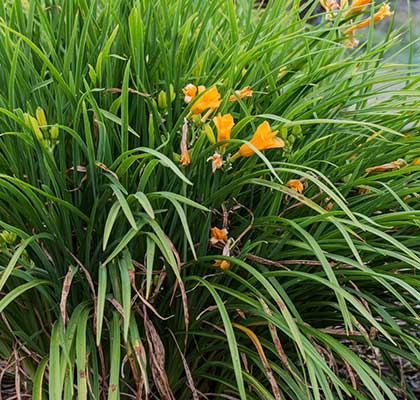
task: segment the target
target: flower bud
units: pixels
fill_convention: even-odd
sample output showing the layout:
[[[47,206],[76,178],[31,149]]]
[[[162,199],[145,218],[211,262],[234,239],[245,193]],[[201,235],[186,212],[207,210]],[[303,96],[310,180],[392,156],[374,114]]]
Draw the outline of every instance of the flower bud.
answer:
[[[279,70],[279,72],[277,78],[280,79],[284,77],[287,73],[287,68],[286,66],[282,66]]]
[[[37,119],[31,116],[29,116],[30,123],[32,127],[33,131],[38,139],[41,141],[43,141],[43,135],[40,129]]]
[[[7,231],[2,231],[0,234],[0,238],[7,244],[11,245],[12,244],[16,241],[17,236],[15,233]]]
[[[198,124],[202,123],[201,122],[201,115],[199,114],[194,114],[192,117],[192,119],[193,123]]]
[[[27,125],[31,125],[30,116],[31,115],[27,113],[23,113],[23,117],[25,122]]]
[[[55,142],[57,139],[59,134],[59,130],[58,126],[53,126],[50,130],[50,137],[51,141]]]
[[[166,93],[162,90],[161,90],[158,95],[158,100],[157,98],[159,108],[162,110],[165,110],[167,107],[167,98]]]
[[[170,84],[169,87],[170,99],[171,103],[175,100],[176,96],[176,95],[173,84]]]
[[[288,131],[288,127],[283,126],[283,127],[280,128],[280,134],[281,138],[285,140],[287,139]]]
[[[204,131],[208,139],[211,144],[215,144],[216,142],[216,140],[213,129],[211,127],[209,124],[205,124],[204,129]]]
[[[36,118],[39,124],[39,125],[43,126],[47,125],[47,122],[45,113],[42,107],[37,107],[36,112]]]
[[[292,131],[293,135],[299,136],[300,134],[301,136],[302,130],[302,129],[300,125],[296,125],[292,127]]]

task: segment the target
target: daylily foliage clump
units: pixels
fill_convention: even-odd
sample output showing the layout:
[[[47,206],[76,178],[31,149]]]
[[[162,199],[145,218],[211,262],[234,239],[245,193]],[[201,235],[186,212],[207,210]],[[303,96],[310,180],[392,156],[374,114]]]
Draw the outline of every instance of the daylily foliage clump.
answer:
[[[234,399],[247,400],[378,400],[417,399],[413,378],[419,365],[418,321],[420,252],[419,228],[420,222],[420,66],[412,64],[414,45],[406,43],[400,53],[394,47],[410,27],[394,28],[389,4],[377,1],[322,1],[323,15],[315,15],[320,3],[291,0],[256,2],[245,0],[194,0],[30,1],[8,0],[0,2],[0,395],[2,399],[101,400],[137,399],[188,400]]]

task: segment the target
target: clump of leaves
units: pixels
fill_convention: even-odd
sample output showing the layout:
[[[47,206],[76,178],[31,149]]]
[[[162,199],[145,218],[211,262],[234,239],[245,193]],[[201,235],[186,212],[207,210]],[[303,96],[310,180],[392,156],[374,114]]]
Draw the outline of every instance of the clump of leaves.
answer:
[[[26,391],[35,399],[159,398],[164,399],[376,399],[417,398],[404,377],[403,363],[418,367],[419,239],[419,66],[395,64],[393,47],[402,32],[391,27],[377,46],[368,39],[376,25],[355,31],[358,47],[347,49],[345,27],[376,13],[382,4],[372,4],[350,17],[335,11],[332,19],[312,15],[316,1],[304,15],[299,1],[273,1],[258,9],[249,1],[146,0],[93,2],[77,0],[59,2],[14,0],[0,3],[0,227],[0,363],[2,392],[19,397]],[[189,113],[201,96],[185,101],[186,84],[218,89],[221,103],[206,116]],[[260,124],[267,122],[283,145],[267,149],[249,142]],[[217,143],[217,128],[212,119],[219,113],[232,116],[234,123],[223,142]],[[252,152],[232,158],[242,145]],[[249,85],[253,96],[239,95]]]

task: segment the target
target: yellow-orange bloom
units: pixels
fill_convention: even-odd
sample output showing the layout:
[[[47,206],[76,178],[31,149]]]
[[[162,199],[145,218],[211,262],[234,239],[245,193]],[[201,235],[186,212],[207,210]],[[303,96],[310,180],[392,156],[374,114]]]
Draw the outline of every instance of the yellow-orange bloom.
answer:
[[[214,173],[216,170],[221,168],[223,164],[223,160],[221,155],[217,152],[215,152],[212,156],[207,159],[207,161],[212,161],[212,172]]]
[[[185,97],[184,98],[185,103],[187,103],[191,102],[192,99],[196,97],[197,93],[199,94],[205,90],[206,89],[205,86],[198,86],[198,87],[190,83],[189,82],[182,90]]]
[[[303,189],[303,185],[300,179],[292,179],[287,182],[287,186],[292,189],[300,193],[302,193],[304,188]]]
[[[413,165],[420,165],[420,158],[419,158],[415,160],[414,160],[412,164]]]
[[[233,115],[229,114],[222,115],[219,113],[214,119],[213,117],[213,121],[217,129],[217,140],[218,142],[230,139],[231,131],[231,130],[234,125]],[[220,147],[223,149],[228,145],[226,144],[225,144]]]
[[[230,262],[226,260],[215,260],[215,261],[213,265],[222,269],[223,270],[228,270],[230,267]]]
[[[192,106],[191,111],[192,114],[200,114],[204,111],[209,109],[213,110],[217,109],[220,105],[221,101],[220,99],[220,95],[216,87],[212,87],[203,93],[203,95],[198,99],[195,102]]]
[[[238,97],[242,99],[243,98],[252,96],[253,92],[250,86],[247,86],[243,88],[243,89],[235,91],[236,97],[235,95],[231,95],[229,98],[229,101],[233,102],[237,100],[237,96]]]
[[[187,84],[182,90],[185,97],[184,98],[185,103],[188,103],[196,96],[197,92],[197,87],[194,85],[190,83],[191,84]]]
[[[223,228],[224,229],[220,229],[216,227],[213,227],[210,229],[211,233],[210,241],[213,245],[214,244],[221,242],[227,242],[228,240],[228,233],[227,229]]]
[[[353,0],[349,10],[346,14],[346,15],[357,12],[362,11],[363,8],[367,5],[371,3],[372,3],[373,0]]]
[[[264,150],[274,148],[280,148],[284,147],[285,143],[282,139],[276,137],[277,131],[272,131],[269,123],[266,121],[259,125],[250,142],[253,146],[259,150]],[[243,144],[240,148],[237,154],[240,156],[248,157],[254,154],[254,150],[247,144]]]
[[[375,23],[379,21],[388,16],[392,16],[393,15],[393,11],[391,11],[389,4],[385,4],[374,14],[373,18],[373,22]],[[346,36],[347,35],[351,35],[355,30],[363,28],[371,24],[372,18],[368,18],[351,27],[345,31]]]
[[[327,11],[338,10],[340,7],[339,2],[338,4],[337,0],[320,0],[320,3],[323,8]]]
[[[392,169],[399,168],[406,163],[405,162],[405,161],[401,159],[388,163],[364,169],[366,170],[364,171],[368,173],[373,172],[381,172],[386,171]]]

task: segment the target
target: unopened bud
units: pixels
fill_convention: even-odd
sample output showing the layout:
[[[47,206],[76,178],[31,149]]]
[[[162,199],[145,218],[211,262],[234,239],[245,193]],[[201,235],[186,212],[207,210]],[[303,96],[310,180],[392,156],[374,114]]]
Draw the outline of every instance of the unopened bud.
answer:
[[[36,112],[36,118],[39,124],[39,125],[43,126],[47,125],[47,122],[45,113],[42,107],[37,107]]]
[[[302,135],[302,129],[300,125],[295,125],[294,127],[293,125],[292,131],[293,135],[297,136],[298,137]]]
[[[53,126],[50,130],[50,138],[52,142],[53,140],[53,142],[57,140],[59,134],[59,130],[58,126]]]
[[[286,75],[287,71],[287,67],[285,66],[283,66],[279,69],[278,78],[279,79],[283,78]]]
[[[282,139],[286,140],[287,138],[288,132],[288,128],[284,126],[280,128],[280,135]]]
[[[165,110],[167,107],[167,98],[166,94],[163,90],[159,92],[158,97],[158,105],[161,110]]]
[[[32,126],[33,131],[38,139],[41,141],[43,140],[43,135],[40,129],[37,119],[31,116],[29,116],[31,126]]]
[[[24,113],[23,116],[24,120],[27,125],[31,125],[30,114],[26,113]]]
[[[7,244],[13,244],[16,240],[17,236],[15,233],[7,231],[2,231],[0,234],[0,238]]]
[[[199,114],[194,114],[191,119],[192,119],[193,123],[198,124],[202,123],[201,122],[201,115]]]
[[[211,144],[215,144],[216,142],[216,140],[213,129],[211,127],[209,124],[205,124],[204,129],[204,131],[208,139]]]
[[[174,87],[171,83],[169,86],[170,99],[171,103],[175,100],[176,96],[175,89],[174,91]]]

